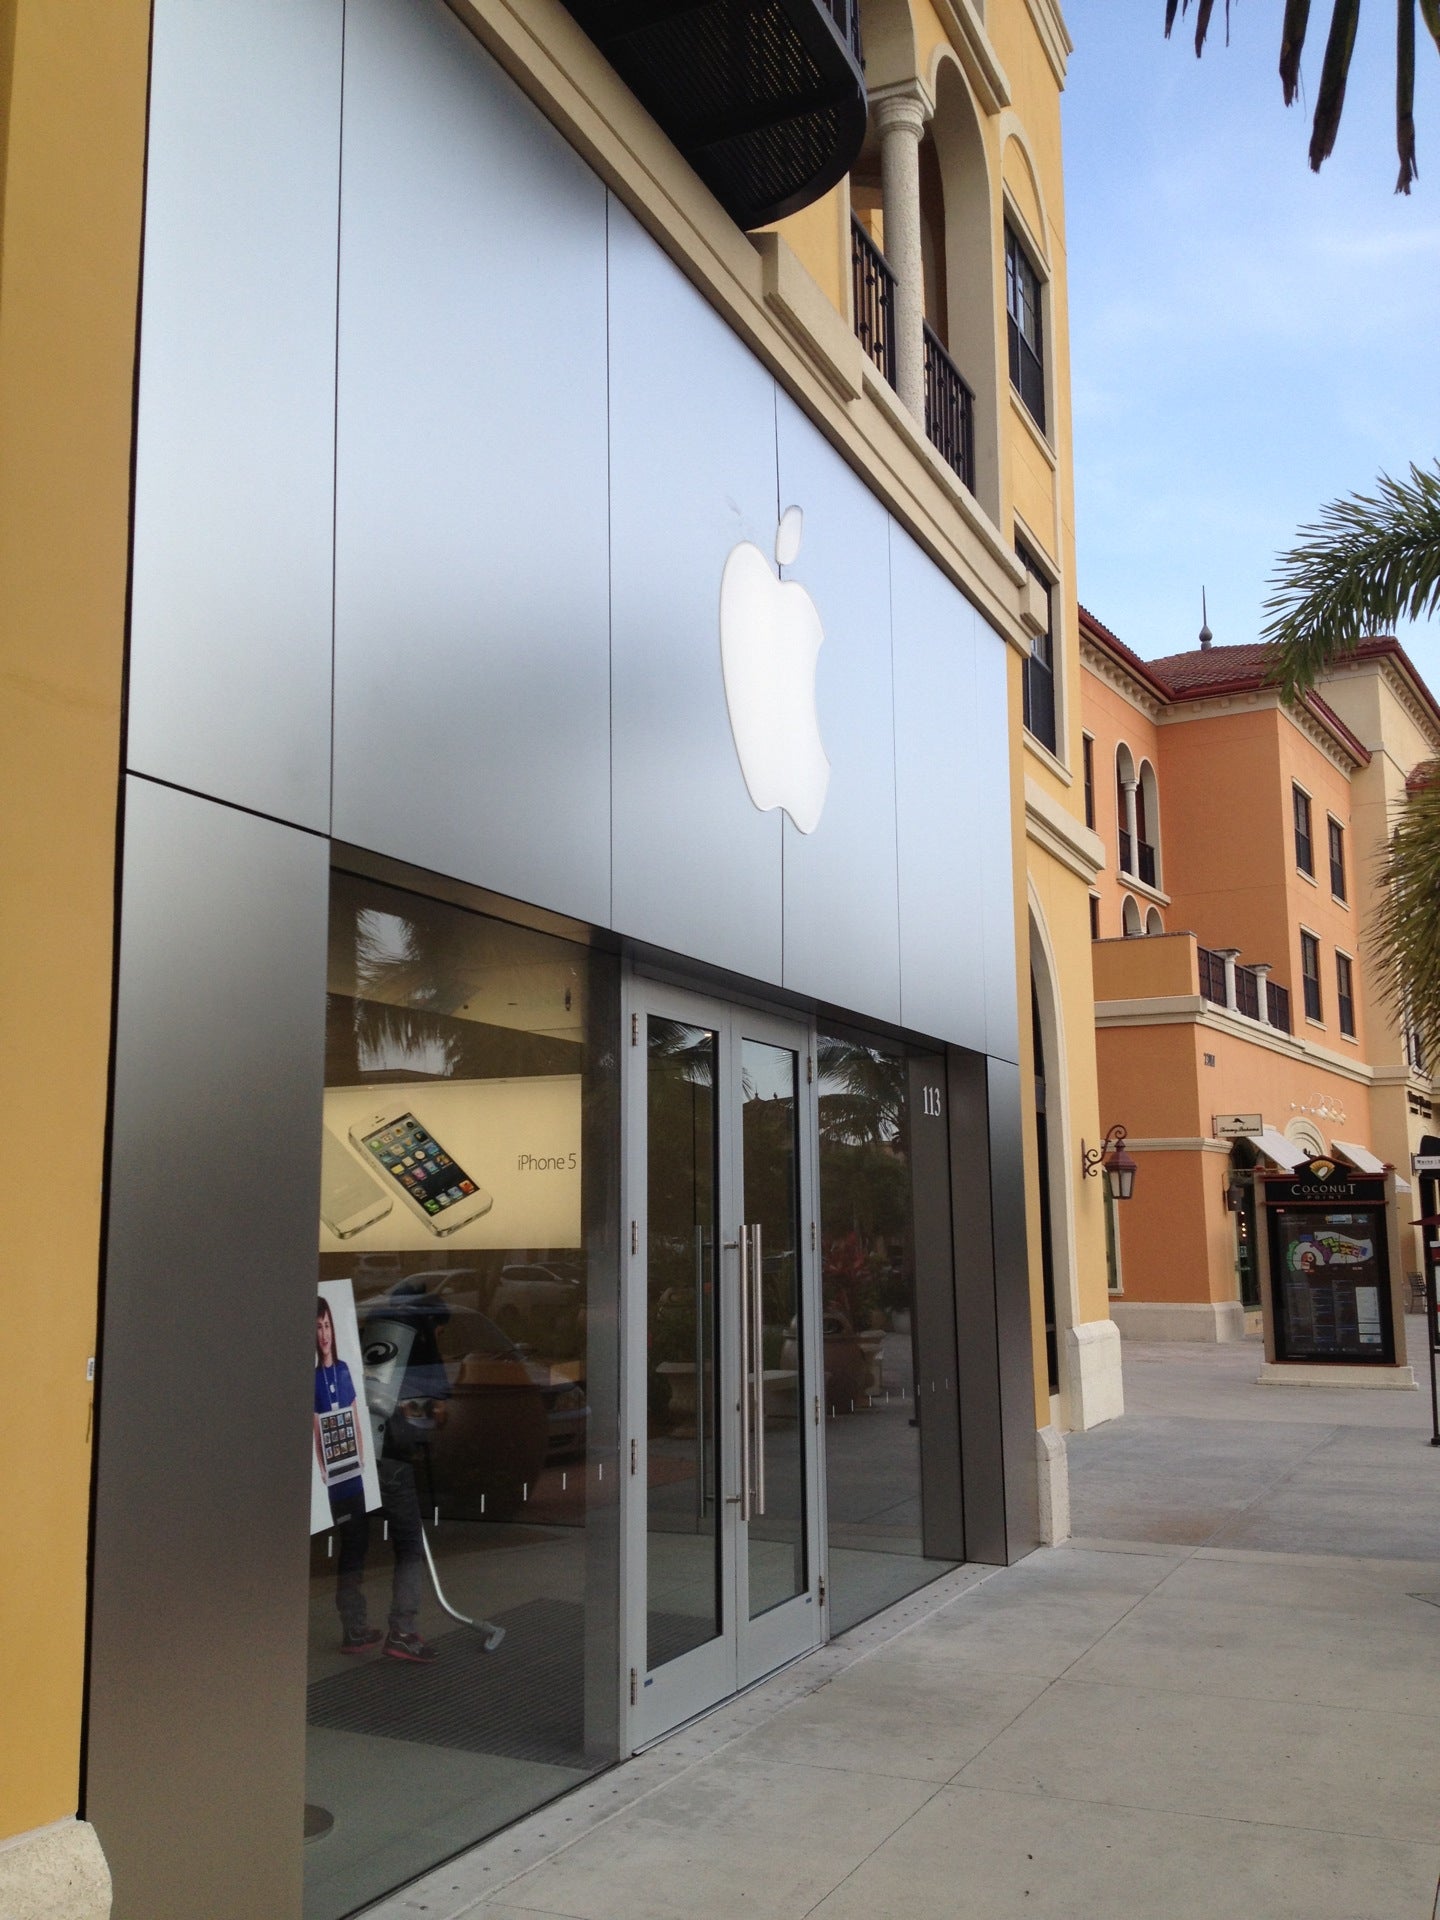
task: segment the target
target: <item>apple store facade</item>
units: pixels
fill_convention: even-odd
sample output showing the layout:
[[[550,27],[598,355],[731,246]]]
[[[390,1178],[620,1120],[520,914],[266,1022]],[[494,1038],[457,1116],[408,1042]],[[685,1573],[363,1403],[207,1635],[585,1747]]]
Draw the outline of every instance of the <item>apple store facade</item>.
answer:
[[[1005,645],[640,225],[438,0],[271,0],[241,9],[156,0],[149,138],[106,1267],[101,1329],[85,1799],[115,1876],[115,1920],[339,1920],[957,1565],[1013,1560],[1035,1544],[1032,1369],[1024,1235]]]

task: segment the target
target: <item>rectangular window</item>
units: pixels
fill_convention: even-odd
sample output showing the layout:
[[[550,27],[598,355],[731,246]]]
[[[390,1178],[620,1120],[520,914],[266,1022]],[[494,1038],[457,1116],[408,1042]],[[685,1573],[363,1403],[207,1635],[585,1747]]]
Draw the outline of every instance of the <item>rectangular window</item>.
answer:
[[[613,1241],[620,1208],[619,961],[600,950],[337,871],[332,881],[311,1433],[296,1431],[310,1458],[308,1794],[334,1815],[330,1854],[305,1903],[312,1920],[354,1910],[617,1758],[613,1716],[603,1705],[620,1664],[618,1535],[594,1488],[615,1457],[619,1269]],[[441,1610],[428,1568],[431,1541],[442,1589],[458,1612],[505,1630],[497,1658]]]
[[[1040,277],[1008,222],[1005,229],[1007,324],[1010,380],[1039,428],[1045,429],[1045,387]]]
[[[1311,804],[1309,797],[1297,786],[1292,786],[1294,822],[1295,856],[1297,868],[1308,876],[1314,877],[1314,863]]]
[[[1353,966],[1350,957],[1337,952],[1336,957],[1337,991],[1337,1018],[1341,1033],[1351,1038],[1355,1037],[1355,1027],[1353,985]]]
[[[1088,735],[1083,735],[1082,740],[1085,823],[1092,831],[1095,827],[1094,769],[1093,739]]]
[[[1023,677],[1023,725],[1031,735],[1053,753],[1056,749],[1057,735],[1053,635],[1054,600],[1052,583],[1032,554],[1017,541],[1016,552],[1026,569],[1043,587],[1046,600],[1046,628],[1044,633],[1035,637]]]
[[[1100,916],[1100,903],[1099,896],[1091,893],[1089,900],[1090,938],[1096,941],[1100,936],[1099,920]]]
[[[1334,897],[1343,901],[1347,898],[1344,850],[1344,828],[1331,817],[1328,824],[1330,879],[1331,890]]]
[[[1302,930],[1300,937],[1304,1004],[1306,1016],[1318,1022],[1322,1017],[1320,978],[1319,940],[1315,935]]]

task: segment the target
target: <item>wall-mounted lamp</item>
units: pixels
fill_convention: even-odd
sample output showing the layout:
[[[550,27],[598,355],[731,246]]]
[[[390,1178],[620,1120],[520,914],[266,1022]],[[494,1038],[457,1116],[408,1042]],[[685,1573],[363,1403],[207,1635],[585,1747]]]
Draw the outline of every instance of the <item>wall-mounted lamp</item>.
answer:
[[[1239,1214],[1244,1210],[1247,1188],[1244,1183],[1232,1179],[1225,1183],[1225,1197],[1227,1209],[1233,1213]]]
[[[1082,1172],[1084,1177],[1096,1177],[1103,1168],[1111,1197],[1119,1202],[1132,1197],[1137,1164],[1124,1148],[1127,1129],[1119,1124],[1111,1126],[1099,1148],[1087,1149],[1082,1138]]]

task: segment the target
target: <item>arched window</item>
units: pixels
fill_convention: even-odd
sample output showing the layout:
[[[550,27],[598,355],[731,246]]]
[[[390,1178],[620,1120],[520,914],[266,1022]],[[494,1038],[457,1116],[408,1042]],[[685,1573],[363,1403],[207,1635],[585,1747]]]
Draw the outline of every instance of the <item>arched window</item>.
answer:
[[[1163,921],[1159,909],[1152,905],[1148,910],[1145,922],[1145,932],[1147,936],[1163,935],[1164,931]]]
[[[1124,936],[1128,938],[1141,936],[1143,929],[1139,909],[1134,896],[1127,893],[1124,897],[1122,909],[1122,929]]]
[[[1132,831],[1138,800],[1134,760],[1129,747],[1122,742],[1116,751],[1116,799],[1118,846],[1118,866],[1121,873],[1132,875],[1136,874]]]
[[[1158,784],[1153,766],[1148,760],[1142,760],[1139,771],[1136,798],[1138,838],[1137,866],[1133,869],[1146,884],[1159,888],[1161,884],[1160,872]]]

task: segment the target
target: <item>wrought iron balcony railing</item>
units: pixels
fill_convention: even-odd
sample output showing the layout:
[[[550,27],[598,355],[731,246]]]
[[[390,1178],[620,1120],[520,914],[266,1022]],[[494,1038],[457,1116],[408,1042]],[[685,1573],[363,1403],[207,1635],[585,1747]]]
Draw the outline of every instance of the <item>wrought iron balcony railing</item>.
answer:
[[[925,372],[925,429],[928,437],[967,488],[974,492],[974,396],[963,375],[928,322],[924,328]]]
[[[564,0],[571,14],[738,224],[748,230],[776,221],[820,198],[852,169],[866,135],[867,103],[860,45],[859,0]]]
[[[1154,846],[1140,839],[1138,846],[1139,859],[1138,878],[1145,884],[1153,888],[1157,886],[1156,874],[1157,870],[1156,853]]]
[[[1197,947],[1200,991],[1203,997],[1213,1003],[1222,1007],[1226,1005],[1224,973],[1224,962],[1218,954],[1202,947]]]
[[[892,387],[895,383],[895,340],[894,335],[895,277],[887,261],[862,224],[852,215],[851,227],[852,281],[855,332],[866,353]]]
[[[1236,964],[1234,968],[1235,986],[1235,1010],[1256,1022],[1265,1022],[1280,1031],[1291,1033],[1290,995],[1287,990],[1268,978],[1264,979],[1265,1011],[1262,1015],[1261,976],[1254,968]],[[1218,1006],[1226,1007],[1225,964],[1221,954],[1197,945],[1200,992],[1205,999]]]

